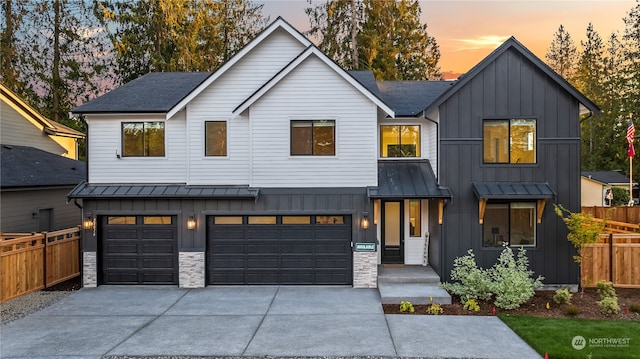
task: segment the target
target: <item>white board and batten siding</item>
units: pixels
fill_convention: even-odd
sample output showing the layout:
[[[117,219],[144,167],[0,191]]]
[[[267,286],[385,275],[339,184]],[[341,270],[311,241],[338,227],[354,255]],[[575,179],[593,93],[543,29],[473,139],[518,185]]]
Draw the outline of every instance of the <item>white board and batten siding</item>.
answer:
[[[248,113],[232,119],[231,114],[233,110],[303,51],[305,47],[299,41],[280,28],[272,33],[194,99],[188,106],[188,126],[190,167],[188,185],[250,185],[250,156],[251,140]],[[204,126],[206,121],[227,121],[227,157],[205,156]]]
[[[377,160],[376,137],[377,106],[318,58],[311,56],[303,62],[249,108],[252,139],[252,187],[360,187],[377,185]],[[290,124],[291,120],[335,120],[336,156],[290,156]]]
[[[93,184],[106,183],[186,183],[187,159],[186,122],[185,111],[181,111],[169,120],[165,120],[163,114],[137,115],[133,114],[105,115],[87,115],[89,144],[88,149],[89,166],[88,181]],[[124,157],[122,153],[122,122],[147,122],[149,121],[161,121],[165,122],[165,157]]]

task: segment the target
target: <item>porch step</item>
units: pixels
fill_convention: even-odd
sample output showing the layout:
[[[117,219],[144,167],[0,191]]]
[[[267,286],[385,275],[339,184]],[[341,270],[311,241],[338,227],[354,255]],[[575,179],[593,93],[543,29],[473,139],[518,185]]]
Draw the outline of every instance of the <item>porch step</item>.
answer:
[[[444,304],[451,304],[452,301],[450,296],[447,291],[442,288],[437,284],[431,283],[390,283],[378,282],[378,288],[381,298],[382,304],[400,304],[401,301],[408,301],[414,304],[429,304],[433,303]],[[429,301],[431,296],[433,302]]]
[[[378,283],[418,283],[437,284],[441,281],[439,276],[430,266],[409,265],[402,267],[394,267],[390,268],[383,265],[378,267]]]

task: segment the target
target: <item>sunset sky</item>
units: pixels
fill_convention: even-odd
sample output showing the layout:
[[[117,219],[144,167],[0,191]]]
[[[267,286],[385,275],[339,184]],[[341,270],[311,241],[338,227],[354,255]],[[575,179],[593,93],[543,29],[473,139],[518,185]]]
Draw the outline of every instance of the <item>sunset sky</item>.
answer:
[[[494,1],[472,0],[465,1],[449,0],[443,1],[427,0],[420,1],[422,10],[422,21],[428,23],[428,34],[435,37],[440,47],[441,55],[440,65],[442,73],[451,72],[457,74],[466,72],[510,36],[514,36],[544,61],[544,56],[558,27],[562,24],[571,35],[576,45],[580,49],[580,41],[585,39],[586,28],[590,21],[595,29],[605,41],[613,31],[624,32],[623,19],[636,4],[636,0],[569,0],[565,1],[513,0],[498,0]],[[265,4],[264,13],[274,19],[280,15],[299,30],[304,31],[309,29],[309,20],[303,9],[309,6],[307,0],[262,0]],[[313,5],[321,3],[325,0],[312,0]]]

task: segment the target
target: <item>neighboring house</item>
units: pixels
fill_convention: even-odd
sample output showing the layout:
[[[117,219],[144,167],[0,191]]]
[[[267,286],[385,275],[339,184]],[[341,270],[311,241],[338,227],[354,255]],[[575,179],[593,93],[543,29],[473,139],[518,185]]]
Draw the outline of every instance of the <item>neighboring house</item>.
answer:
[[[72,203],[67,203],[66,196],[70,190],[86,179],[86,163],[74,160],[31,147],[1,144],[1,167],[0,190],[2,218],[0,222],[0,232],[21,233],[48,231],[68,228],[80,225],[81,217],[80,209]]]
[[[88,180],[69,193],[69,198],[82,199],[86,227],[83,246],[84,285],[149,283],[199,287],[212,284],[351,284],[357,287],[376,287],[378,263],[430,264],[444,280],[448,279],[454,258],[474,248],[480,265],[491,266],[504,244],[527,247],[533,269],[550,283],[578,283],[577,271],[564,225],[547,202],[557,201],[574,211],[579,209],[579,114],[599,109],[514,39],[509,40],[457,82],[402,81],[376,82],[370,72],[346,72],[280,17],[214,73],[151,73],[72,110],[88,122]]]
[[[68,192],[79,183],[86,180],[86,163],[77,161],[77,140],[84,138],[84,134],[53,121],[46,119],[0,83],[0,136],[2,177],[0,181],[0,195],[1,209],[0,232],[34,232],[56,230],[79,225],[81,212],[77,206],[66,202]]]
[[[619,187],[629,192],[630,178],[617,171],[583,171],[581,174],[581,206],[610,206],[607,197],[608,191],[613,187]],[[632,188],[634,203],[638,205],[638,182],[632,180]]]
[[[78,140],[86,137],[83,133],[46,118],[41,115],[6,87],[0,83],[0,117],[2,122],[0,132],[0,143],[7,145],[13,145],[28,146],[76,160],[78,159]]]

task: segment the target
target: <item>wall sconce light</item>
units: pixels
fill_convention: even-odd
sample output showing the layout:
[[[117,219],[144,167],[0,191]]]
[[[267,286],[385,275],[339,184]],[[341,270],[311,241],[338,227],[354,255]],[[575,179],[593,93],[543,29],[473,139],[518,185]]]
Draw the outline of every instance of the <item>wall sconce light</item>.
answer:
[[[196,227],[196,221],[194,217],[193,216],[189,216],[189,218],[187,220],[187,228],[190,230],[194,230]]]
[[[92,216],[87,216],[83,221],[83,229],[88,230],[90,230],[94,228],[94,220],[90,217]]]
[[[363,213],[363,217],[361,221],[361,228],[365,230],[369,228],[369,223],[368,214],[369,213],[365,212]]]

